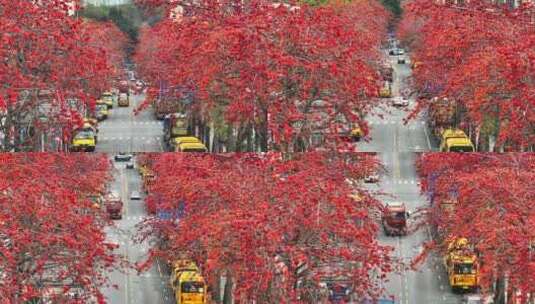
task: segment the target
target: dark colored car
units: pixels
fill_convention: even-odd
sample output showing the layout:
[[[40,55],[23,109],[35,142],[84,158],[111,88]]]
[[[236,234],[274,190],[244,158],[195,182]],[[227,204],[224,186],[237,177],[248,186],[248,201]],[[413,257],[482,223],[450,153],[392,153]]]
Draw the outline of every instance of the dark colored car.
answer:
[[[131,154],[124,153],[120,153],[116,155],[115,155],[114,159],[116,160],[114,161],[130,161],[132,159],[133,155]]]

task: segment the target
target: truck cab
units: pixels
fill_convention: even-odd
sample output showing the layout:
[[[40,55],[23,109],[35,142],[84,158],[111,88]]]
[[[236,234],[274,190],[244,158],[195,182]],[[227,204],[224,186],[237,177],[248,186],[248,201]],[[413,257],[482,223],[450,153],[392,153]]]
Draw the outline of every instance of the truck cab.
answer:
[[[111,195],[106,198],[105,207],[106,205],[106,211],[111,219],[121,219],[122,217],[122,211],[123,203],[119,197],[115,195]]]
[[[441,139],[441,143],[440,148],[441,152],[474,152],[475,148],[473,144],[465,132],[459,129],[447,129],[442,132]]]
[[[88,124],[85,124],[84,127],[75,130],[71,145],[71,151],[77,151],[91,152],[95,151],[97,138],[95,129]]]
[[[172,270],[170,279],[170,283],[177,304],[207,304],[207,285],[197,266],[193,261],[185,260],[177,260],[172,265]]]
[[[453,291],[466,290],[473,290],[477,289],[479,284],[478,263],[477,257],[466,238],[457,238],[450,241],[448,245],[446,256],[444,258],[444,264],[448,274],[448,280]]]
[[[383,214],[382,220],[384,231],[387,236],[402,236],[407,234],[407,221],[409,214],[406,210],[405,204],[396,202],[394,203],[388,203],[385,207]]]

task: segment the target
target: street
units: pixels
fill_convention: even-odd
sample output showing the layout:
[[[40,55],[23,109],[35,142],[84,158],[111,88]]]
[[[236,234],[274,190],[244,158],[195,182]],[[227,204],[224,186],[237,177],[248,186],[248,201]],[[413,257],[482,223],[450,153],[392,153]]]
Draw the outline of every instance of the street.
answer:
[[[382,191],[390,195],[380,198],[384,202],[404,202],[411,213],[418,208],[428,205],[426,198],[420,195],[419,182],[415,167],[415,162],[419,152],[436,151],[435,147],[423,119],[419,118],[411,121],[407,125],[403,125],[403,120],[408,114],[415,101],[410,99],[409,109],[405,110],[392,107],[378,110],[377,113],[383,115],[382,119],[373,117],[369,118],[371,142],[357,144],[359,151],[372,152],[377,152],[381,161],[385,167],[386,172],[377,185],[368,184],[370,189]],[[407,304],[460,303],[461,296],[454,294],[450,291],[441,259],[434,257],[430,257],[419,271],[403,270],[390,275],[389,282],[385,284],[387,295],[396,298],[396,303]],[[379,238],[381,244],[395,247],[394,256],[407,265],[421,250],[420,246],[431,237],[428,232],[421,229],[415,233],[400,237],[388,237],[382,232]],[[410,63],[402,64],[396,64],[396,56],[391,56],[390,61],[394,69],[394,79],[392,87],[393,96],[399,96],[401,91],[406,89],[403,85],[411,74]]]
[[[115,104],[108,119],[99,123],[99,141],[97,145],[96,152],[108,153],[129,152],[159,152],[163,151],[162,144],[163,123],[155,119],[151,108],[142,111],[137,115],[132,111],[140,105],[145,98],[144,94],[135,95],[131,94],[130,107],[119,107]]]
[[[115,221],[116,226],[110,228],[106,231],[109,241],[119,244],[118,252],[126,257],[129,263],[133,263],[143,262],[147,257],[148,248],[151,246],[145,243],[141,244],[134,243],[132,239],[136,233],[136,225],[143,221],[147,214],[146,213],[142,195],[142,200],[130,200],[131,191],[138,191],[142,193],[140,186],[140,178],[136,169],[125,169],[125,162],[115,162],[114,175],[115,180],[110,184],[110,192],[119,194],[124,204],[122,219]],[[109,277],[112,284],[117,286],[117,288],[106,288],[103,292],[109,303],[133,304],[137,303],[141,304],[146,303],[162,304],[173,303],[174,298],[171,292],[168,288],[168,277],[161,263],[156,263],[148,271],[139,273],[133,269],[126,271],[117,271],[110,273]]]
[[[436,150],[426,128],[425,122],[421,117],[405,125],[403,121],[414,104],[412,99],[407,109],[401,109],[390,106],[377,110],[376,114],[383,117],[368,117],[371,138],[369,142],[361,142],[357,144],[360,152],[376,152],[387,171],[378,184],[367,184],[371,190],[380,190],[390,195],[381,198],[384,202],[397,201],[404,202],[410,212],[427,204],[426,198],[420,195],[418,176],[415,170],[415,161],[419,152]],[[162,151],[161,142],[162,124],[153,118],[151,110],[145,110],[137,116],[133,115],[132,106],[137,106],[143,99],[144,95],[133,95],[133,105],[127,108],[113,108],[111,117],[100,125],[101,130],[98,151],[112,154],[122,151],[136,152]],[[391,274],[384,286],[387,296],[393,296],[399,304],[425,304],[440,303],[449,304],[460,303],[461,296],[453,294],[450,290],[440,258],[432,257],[417,271],[403,269]],[[115,163],[115,179],[110,190],[119,192],[125,204],[123,219],[117,222],[117,228],[109,231],[109,238],[121,244],[119,249],[131,263],[142,261],[148,249],[149,244],[133,244],[131,238],[137,232],[135,227],[146,215],[143,200],[130,200],[130,193],[135,190],[142,192],[140,188],[140,178],[136,170],[125,169],[124,163]],[[167,287],[167,276],[162,270],[162,266],[158,263],[149,270],[138,275],[134,270],[127,273],[115,272],[110,275],[113,284],[117,284],[118,289],[109,288],[104,291],[111,303],[172,303],[173,295]],[[428,230],[421,230],[403,237],[387,237],[382,231],[379,237],[380,244],[395,247],[394,258],[408,265],[420,251],[420,247],[429,237]],[[399,96],[411,72],[409,64],[396,64],[396,57],[390,58],[394,69],[393,96]]]

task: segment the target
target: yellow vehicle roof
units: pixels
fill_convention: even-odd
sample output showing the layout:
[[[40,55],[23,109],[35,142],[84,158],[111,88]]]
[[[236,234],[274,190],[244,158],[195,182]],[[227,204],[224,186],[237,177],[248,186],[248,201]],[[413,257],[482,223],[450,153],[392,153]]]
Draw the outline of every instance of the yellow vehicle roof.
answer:
[[[183,143],[201,143],[201,142],[198,138],[190,136],[185,136],[187,137],[177,137],[173,139],[175,143],[175,144],[179,145]]]
[[[468,138],[459,138],[453,137],[455,138],[447,138],[447,142],[448,146],[468,146],[473,148],[473,145],[470,139]]]
[[[178,260],[174,261],[172,265],[174,270],[179,269],[189,269],[195,271],[199,271],[198,267],[194,261],[190,260],[184,260],[186,259],[182,260]]]
[[[204,279],[202,275],[198,272],[194,271],[184,271],[183,273],[182,271],[179,277],[179,282],[200,282],[204,283]]]
[[[99,98],[96,102],[96,104],[103,104],[106,102],[104,100],[100,99]]]
[[[114,95],[110,92],[109,91],[102,93],[102,96],[112,96]]]
[[[179,146],[181,150],[188,149],[203,149],[207,150],[206,146],[202,143],[198,142],[200,143],[183,143],[179,145]]]
[[[463,137],[467,138],[467,137],[466,133],[462,130],[458,129],[447,129],[443,131],[442,135],[444,138],[448,137],[452,137],[459,138]]]

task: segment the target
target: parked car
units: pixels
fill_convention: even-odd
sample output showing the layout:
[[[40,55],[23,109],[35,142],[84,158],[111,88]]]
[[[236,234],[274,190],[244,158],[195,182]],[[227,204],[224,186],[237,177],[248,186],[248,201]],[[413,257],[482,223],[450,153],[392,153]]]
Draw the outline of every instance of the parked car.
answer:
[[[376,174],[371,174],[367,176],[366,176],[364,180],[367,183],[375,183],[379,182],[379,176]]]
[[[405,53],[403,49],[399,48],[394,48],[389,51],[389,55],[393,56],[397,56],[404,55]]]
[[[409,100],[401,96],[397,96],[392,99],[392,105],[396,107],[405,107],[409,105]]]
[[[130,161],[128,161],[126,165],[126,169],[134,169],[134,163],[131,159]]]
[[[116,155],[115,154],[115,158],[114,156],[115,161],[131,161],[131,160],[133,156],[132,154],[122,153],[120,153]]]
[[[141,198],[139,191],[132,191],[130,198],[132,200],[140,200]]]
[[[493,298],[493,296],[490,296],[484,297],[480,295],[465,295],[463,298],[462,303],[465,304],[492,304],[494,303]]]

